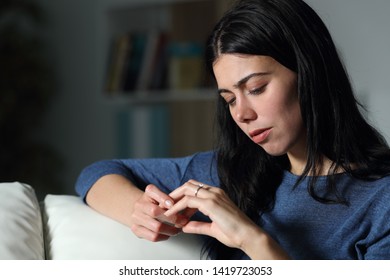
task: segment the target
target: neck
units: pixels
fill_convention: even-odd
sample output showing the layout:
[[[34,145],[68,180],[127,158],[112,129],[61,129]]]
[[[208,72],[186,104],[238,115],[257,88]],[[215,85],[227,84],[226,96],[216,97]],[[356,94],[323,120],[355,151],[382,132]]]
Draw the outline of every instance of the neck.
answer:
[[[290,172],[294,174],[295,175],[302,175],[303,172],[307,164],[307,150],[306,139],[303,135],[300,140],[294,147],[294,148],[290,149],[287,155],[289,159],[290,163]]]
[[[297,155],[293,153],[289,152],[288,155],[288,156],[290,163],[290,172],[295,175],[302,175],[307,163],[307,159],[305,154],[305,156],[301,155]]]
[[[306,153],[298,155],[293,153],[288,153],[288,157],[291,165],[290,172],[295,175],[299,175],[298,176],[302,175],[305,168],[307,164],[307,160]],[[333,163],[331,160],[326,157],[322,157],[322,161],[318,167],[317,174],[314,174],[313,170],[309,171],[308,175],[313,176],[315,175],[320,176],[324,176],[328,175]],[[337,172],[335,173],[341,173],[345,171],[346,170],[340,169],[335,171]]]

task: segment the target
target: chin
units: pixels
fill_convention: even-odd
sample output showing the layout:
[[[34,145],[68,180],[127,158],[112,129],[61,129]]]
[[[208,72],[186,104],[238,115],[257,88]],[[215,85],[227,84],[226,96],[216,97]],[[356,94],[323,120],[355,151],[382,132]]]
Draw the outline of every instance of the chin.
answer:
[[[287,154],[287,151],[285,149],[281,149],[276,147],[270,147],[266,145],[262,146],[263,145],[260,145],[264,150],[266,153],[272,156],[276,156],[274,157],[281,156]]]

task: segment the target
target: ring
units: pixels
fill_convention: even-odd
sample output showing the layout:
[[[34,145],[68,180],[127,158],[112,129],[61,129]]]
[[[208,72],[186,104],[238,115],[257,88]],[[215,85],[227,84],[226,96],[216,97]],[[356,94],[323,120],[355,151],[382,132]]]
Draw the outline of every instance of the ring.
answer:
[[[197,190],[195,192],[195,197],[197,197],[197,195],[200,189],[204,187],[204,184],[200,183],[198,186]]]

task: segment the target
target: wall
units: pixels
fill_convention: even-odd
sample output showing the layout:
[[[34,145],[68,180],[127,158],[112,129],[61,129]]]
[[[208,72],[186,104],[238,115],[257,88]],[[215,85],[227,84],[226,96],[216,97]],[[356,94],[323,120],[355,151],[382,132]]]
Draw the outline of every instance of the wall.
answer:
[[[82,168],[96,160],[113,157],[115,148],[114,130],[112,118],[112,109],[110,105],[104,102],[98,78],[97,43],[96,33],[99,31],[96,25],[97,7],[95,0],[58,0],[54,1],[48,0],[39,0],[44,6],[48,14],[48,25],[47,40],[51,51],[52,61],[57,65],[58,87],[58,93],[51,107],[41,133],[42,138],[57,149],[64,160],[64,165],[62,175],[68,193],[73,193],[74,183]]]
[[[96,0],[37,0],[44,5],[49,14],[50,26],[46,37],[52,49],[53,63],[58,63],[59,91],[40,134],[45,140],[56,148],[64,158],[65,164],[62,176],[67,188],[66,192],[73,193],[73,185],[81,169],[88,164],[100,159],[116,157],[114,117],[114,105],[102,97],[99,64],[97,57],[100,43],[98,33],[101,27],[98,22],[101,17],[99,8]],[[324,19],[329,27],[344,58],[356,90],[368,104],[370,119],[390,138],[390,114],[387,107],[390,102],[390,96],[387,86],[390,76],[387,68],[390,63],[390,37],[386,27],[390,26],[390,19],[387,14],[390,10],[390,0],[308,0]]]
[[[375,125],[384,133],[388,141],[390,141],[390,112],[388,108],[390,104],[390,91],[387,83],[390,79],[390,72],[388,68],[390,64],[390,38],[388,28],[390,25],[390,19],[388,15],[390,11],[390,1],[386,0],[375,0],[371,1],[361,0],[306,0],[321,16],[326,23],[341,53],[357,93],[367,105],[369,113],[368,114],[370,120]]]

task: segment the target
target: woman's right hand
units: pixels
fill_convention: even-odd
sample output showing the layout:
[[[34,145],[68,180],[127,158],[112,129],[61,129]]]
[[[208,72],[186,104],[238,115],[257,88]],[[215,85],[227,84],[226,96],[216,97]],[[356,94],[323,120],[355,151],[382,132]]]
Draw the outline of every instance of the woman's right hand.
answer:
[[[174,205],[174,200],[166,194],[161,191],[154,185],[151,184],[146,187],[145,192],[134,202],[133,211],[131,215],[131,229],[134,233],[134,234],[140,238],[146,239],[154,242],[166,240],[171,236],[176,235],[181,232],[181,227],[188,223],[188,218],[180,214],[175,215],[168,218],[163,214]]]
[[[178,214],[168,218],[163,215],[175,202],[171,197],[161,191],[155,185],[148,185],[144,191],[140,190],[130,181],[121,175],[110,174],[100,178],[90,189],[86,196],[86,201],[88,205],[100,213],[117,221],[131,228],[135,235],[141,238],[156,242],[168,239],[171,236],[176,235],[181,232],[181,227],[189,221],[183,214]]]

